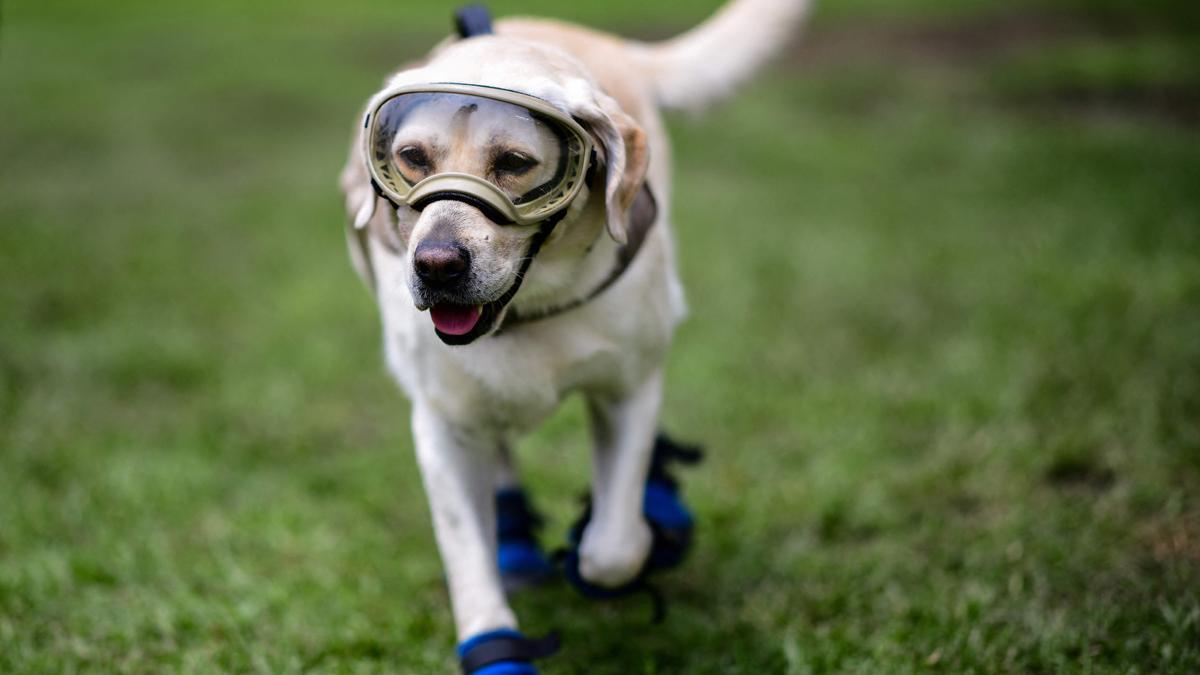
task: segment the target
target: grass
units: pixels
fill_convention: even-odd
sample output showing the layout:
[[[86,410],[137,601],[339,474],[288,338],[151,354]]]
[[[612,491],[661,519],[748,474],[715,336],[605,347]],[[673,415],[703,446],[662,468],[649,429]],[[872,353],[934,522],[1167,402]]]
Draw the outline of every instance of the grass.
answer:
[[[1200,671],[1200,145],[1196,131],[1195,12],[1169,3],[1022,3],[1018,12],[1073,17],[1072,29],[933,55],[877,33],[917,26],[990,26],[999,2],[853,0],[820,10],[811,42],[870,28],[864,49],[800,50],[730,104],[701,119],[672,119],[678,177],[673,211],[692,311],[670,360],[665,426],[708,446],[710,459],[685,481],[702,526],[689,564],[661,580],[671,606],[667,624],[652,629],[642,600],[595,606],[558,586],[515,598],[525,629],[562,628],[568,641],[546,673],[1086,672],[1183,673]],[[446,9],[433,3],[215,3],[171,7],[160,3],[6,5],[0,49],[0,672],[448,672],[453,668],[451,622],[400,397],[382,373],[376,313],[345,259],[335,178],[357,107],[389,67],[421,51],[442,33]],[[522,447],[529,484],[550,516],[547,543],[560,540],[586,482],[584,417],[576,400]],[[687,26],[719,2],[496,3],[498,10],[563,15],[639,34]]]

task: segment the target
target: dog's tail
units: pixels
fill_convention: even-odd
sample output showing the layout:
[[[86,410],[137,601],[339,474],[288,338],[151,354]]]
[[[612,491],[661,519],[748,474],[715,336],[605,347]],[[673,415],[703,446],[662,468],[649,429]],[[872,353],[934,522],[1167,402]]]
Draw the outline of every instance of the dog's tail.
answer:
[[[810,5],[810,0],[732,0],[706,21],[688,32],[664,42],[646,45],[643,53],[647,69],[651,74],[659,104],[666,108],[694,110],[701,109],[731,94],[734,88],[749,77],[788,42],[797,33]]]

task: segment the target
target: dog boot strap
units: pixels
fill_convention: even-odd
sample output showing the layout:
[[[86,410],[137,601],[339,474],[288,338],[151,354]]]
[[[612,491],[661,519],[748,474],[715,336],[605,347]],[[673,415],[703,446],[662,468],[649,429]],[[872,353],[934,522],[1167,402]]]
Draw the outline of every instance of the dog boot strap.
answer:
[[[679,481],[670,473],[670,464],[696,465],[703,459],[703,451],[697,446],[684,445],[673,440],[664,433],[660,432],[655,440],[648,475],[648,481],[664,483],[673,489],[677,488]]]
[[[530,662],[553,654],[559,650],[560,639],[557,633],[551,633],[541,638],[534,639],[526,637],[516,630],[501,629],[474,636],[458,646],[461,667],[464,675],[471,675],[475,673],[482,675],[518,675],[537,674]]]

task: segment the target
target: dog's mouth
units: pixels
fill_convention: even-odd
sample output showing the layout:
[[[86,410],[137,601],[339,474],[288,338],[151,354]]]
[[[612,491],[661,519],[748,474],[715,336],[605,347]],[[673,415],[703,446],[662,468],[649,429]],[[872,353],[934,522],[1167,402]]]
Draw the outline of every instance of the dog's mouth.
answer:
[[[505,310],[515,296],[521,285],[521,276],[518,274],[505,291],[490,301],[480,302],[478,297],[464,298],[460,296],[445,294],[431,298],[415,292],[416,306],[419,311],[429,310],[430,317],[437,336],[444,344],[455,346],[467,345],[493,332],[505,314]]]
[[[484,305],[469,305],[450,303],[437,303],[430,307],[430,316],[436,331],[445,341],[446,337],[457,338],[462,338],[471,334],[480,324],[484,314]]]
[[[461,336],[470,333],[478,324],[483,312],[483,305],[464,305],[444,303],[434,305],[430,309],[431,318],[436,330],[451,336]]]
[[[429,312],[436,334],[443,343],[456,346],[468,344],[489,333],[507,302],[506,298],[483,304],[461,304],[449,302],[437,302],[429,307]]]

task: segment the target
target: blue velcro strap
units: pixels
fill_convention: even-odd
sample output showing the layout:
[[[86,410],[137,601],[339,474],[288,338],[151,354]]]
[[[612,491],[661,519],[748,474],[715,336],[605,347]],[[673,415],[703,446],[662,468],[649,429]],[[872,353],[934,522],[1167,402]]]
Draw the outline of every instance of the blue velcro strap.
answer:
[[[473,671],[474,675],[538,675],[538,671],[532,664],[512,662],[498,662]]]
[[[463,38],[469,38],[493,33],[491,14],[487,7],[481,4],[462,6],[455,13],[455,21],[458,34]]]
[[[529,662],[554,653],[559,647],[559,637],[553,633],[541,639],[531,639],[512,629],[499,629],[473,636],[459,645],[457,651],[464,675],[538,675],[537,669]]]
[[[512,629],[499,629],[472,636],[457,646],[457,651],[459,659],[476,647],[487,642],[502,638],[514,638],[519,639],[524,637],[519,631]]]

